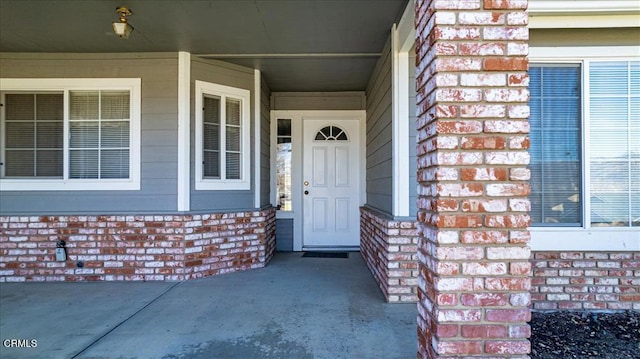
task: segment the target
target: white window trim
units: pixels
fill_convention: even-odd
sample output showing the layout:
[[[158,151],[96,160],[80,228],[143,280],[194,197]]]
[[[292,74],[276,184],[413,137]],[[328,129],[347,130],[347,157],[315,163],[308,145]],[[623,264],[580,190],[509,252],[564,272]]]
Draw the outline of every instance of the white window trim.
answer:
[[[46,91],[64,92],[64,166],[63,179],[10,179],[4,178],[0,179],[0,191],[87,191],[94,190],[98,191],[121,190],[140,190],[141,110],[141,78],[123,78],[37,79],[3,78],[0,82],[0,91],[27,91],[31,92]],[[69,131],[68,110],[68,100],[69,92],[75,90],[130,90],[130,138],[129,179],[67,179],[68,173],[68,135]],[[2,155],[4,159],[4,143],[1,144]],[[4,141],[3,137],[0,141]]]
[[[236,88],[197,80],[195,83],[195,118],[196,122],[195,137],[195,190],[249,190],[251,174],[250,171],[251,166],[250,161],[250,125],[251,121],[250,112],[250,91],[245,89]],[[241,141],[241,158],[242,162],[240,179],[204,179],[203,174],[202,162],[203,160],[203,142],[202,135],[203,115],[202,111],[204,95],[220,96],[224,98],[229,97],[241,100],[241,126],[242,130]],[[221,161],[221,165],[224,169],[225,164]]]
[[[177,149],[178,153],[177,162],[177,207],[178,211],[190,211],[190,98],[191,54],[187,52],[178,52],[178,142]]]
[[[585,250],[602,251],[640,251],[640,228],[634,227],[591,227],[586,220],[582,227],[530,227],[531,238],[530,247],[535,251]],[[529,58],[531,63],[581,63],[583,72],[582,81],[583,85],[582,94],[588,93],[588,72],[589,60],[628,61],[639,61],[638,55],[640,51],[640,46],[629,46],[597,47],[545,47],[531,48]],[[589,163],[588,158],[589,143],[588,133],[589,123],[588,100],[587,96],[582,96],[582,128],[583,132],[582,143],[583,184],[583,194],[589,190],[589,179],[585,177],[588,172]],[[584,210],[588,211],[589,202],[587,201]]]
[[[546,28],[584,28],[588,29],[599,28],[613,28],[634,27],[638,27],[638,17],[640,14],[640,3],[636,0],[609,0],[605,1],[597,0],[573,0],[569,1],[563,0],[543,1],[545,0],[530,0],[528,8],[529,18],[529,28],[533,29]]]
[[[597,0],[555,0],[551,1],[545,0],[529,0],[528,12],[531,14],[565,14],[588,13],[615,13],[636,12],[640,11],[640,4],[635,0],[609,0],[605,1]]]

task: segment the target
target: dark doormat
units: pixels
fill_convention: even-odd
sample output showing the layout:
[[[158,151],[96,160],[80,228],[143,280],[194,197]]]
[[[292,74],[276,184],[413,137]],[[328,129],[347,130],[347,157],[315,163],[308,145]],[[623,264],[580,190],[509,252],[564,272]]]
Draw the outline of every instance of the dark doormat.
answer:
[[[329,252],[315,251],[312,251],[303,253],[302,257],[319,258],[349,258],[349,253],[347,252]]]

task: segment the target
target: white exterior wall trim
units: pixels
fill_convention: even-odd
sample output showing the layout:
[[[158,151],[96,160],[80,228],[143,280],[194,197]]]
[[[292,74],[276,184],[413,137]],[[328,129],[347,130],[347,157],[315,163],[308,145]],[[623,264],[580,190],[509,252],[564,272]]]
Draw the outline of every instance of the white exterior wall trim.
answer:
[[[261,100],[262,96],[261,89],[261,74],[260,70],[254,69],[254,139],[253,143],[254,147],[254,208],[260,208],[261,203]]]
[[[415,41],[414,12],[415,6],[412,0],[408,4],[399,23],[392,26],[391,34],[392,112],[392,141],[393,145],[392,162],[393,169],[392,186],[392,210],[394,216],[409,216],[410,206],[409,202],[410,196],[409,188],[410,184],[409,146],[411,145],[409,140],[409,53]]]
[[[178,137],[177,190],[177,211],[190,211],[190,110],[190,81],[191,55],[187,52],[178,52]]]

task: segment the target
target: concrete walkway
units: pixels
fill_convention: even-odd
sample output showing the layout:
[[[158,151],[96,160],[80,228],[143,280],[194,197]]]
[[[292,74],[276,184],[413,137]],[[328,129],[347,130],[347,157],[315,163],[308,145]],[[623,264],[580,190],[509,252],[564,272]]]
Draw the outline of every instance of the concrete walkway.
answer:
[[[44,283],[0,284],[0,358],[322,358],[415,358],[417,350],[416,327],[416,304],[387,304],[359,254],[352,251],[349,259],[302,258],[300,253],[278,253],[267,268],[184,282],[157,282]],[[37,339],[37,346],[30,348],[7,348],[10,339]]]

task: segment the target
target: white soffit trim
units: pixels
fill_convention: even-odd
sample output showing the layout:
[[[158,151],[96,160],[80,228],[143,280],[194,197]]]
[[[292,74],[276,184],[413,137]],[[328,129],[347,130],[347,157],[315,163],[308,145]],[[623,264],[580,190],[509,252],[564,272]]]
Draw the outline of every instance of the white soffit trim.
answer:
[[[255,69],[254,72],[254,142],[253,140],[254,148],[254,208],[260,208],[261,204],[261,129],[261,74],[260,70]]]
[[[178,163],[177,167],[178,171],[177,176],[177,207],[178,211],[190,211],[190,157],[190,67],[191,63],[190,58],[190,53],[186,52],[179,52],[178,55]]]
[[[613,0],[607,1],[591,0],[553,1],[531,0],[528,8],[529,16],[529,28],[599,28],[640,27],[640,2],[636,0]]]

